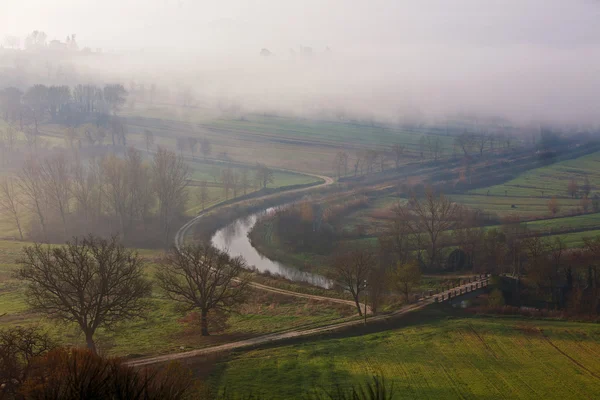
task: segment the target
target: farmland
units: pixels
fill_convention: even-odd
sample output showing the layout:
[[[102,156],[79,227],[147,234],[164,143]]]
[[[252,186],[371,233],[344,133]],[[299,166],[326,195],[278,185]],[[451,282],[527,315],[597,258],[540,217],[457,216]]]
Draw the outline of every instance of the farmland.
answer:
[[[234,355],[222,365],[214,379],[215,384],[238,396],[251,394],[276,399],[305,398],[307,391],[331,390],[334,383],[345,386],[363,382],[376,373],[384,375],[389,386],[394,385],[395,399],[486,398],[562,398],[569,399],[600,397],[600,364],[596,361],[600,350],[600,328],[594,324],[526,320],[521,318],[504,318],[457,316],[442,309],[424,310],[407,319],[400,329],[354,337],[332,338],[256,350]]]
[[[563,161],[552,165],[531,170],[523,173],[517,178],[503,184],[480,189],[473,190],[472,193],[483,194],[487,194],[488,190],[491,196],[509,196],[542,197],[542,193],[547,198],[553,196],[568,198],[571,197],[567,191],[569,180],[574,179],[581,186],[586,175],[590,181],[592,194],[600,188],[600,152],[596,152],[585,156],[570,160]]]

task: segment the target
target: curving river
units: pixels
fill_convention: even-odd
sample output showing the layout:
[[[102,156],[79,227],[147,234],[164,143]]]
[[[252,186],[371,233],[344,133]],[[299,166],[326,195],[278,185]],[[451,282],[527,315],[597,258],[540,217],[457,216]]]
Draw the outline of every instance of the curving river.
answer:
[[[244,258],[249,266],[253,266],[260,272],[268,271],[274,274],[278,274],[293,281],[298,281],[307,282],[313,285],[325,288],[330,288],[331,282],[323,276],[301,271],[294,267],[287,266],[279,262],[271,260],[261,254],[252,246],[248,235],[260,217],[269,213],[275,210],[275,208],[269,208],[267,209],[236,220],[216,232],[211,239],[213,246],[226,251],[233,257],[240,256]]]

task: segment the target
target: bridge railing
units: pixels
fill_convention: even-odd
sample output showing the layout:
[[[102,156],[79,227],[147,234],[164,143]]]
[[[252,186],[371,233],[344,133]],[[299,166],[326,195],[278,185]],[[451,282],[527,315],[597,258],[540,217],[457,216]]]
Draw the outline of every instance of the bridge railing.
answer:
[[[450,287],[445,290],[437,290],[436,293],[431,293],[434,291],[429,291],[427,295],[423,295],[420,299],[422,300],[433,297],[435,302],[443,302],[462,295],[478,290],[489,285],[491,274],[483,274],[477,275],[465,279],[461,279],[460,284],[454,287]]]

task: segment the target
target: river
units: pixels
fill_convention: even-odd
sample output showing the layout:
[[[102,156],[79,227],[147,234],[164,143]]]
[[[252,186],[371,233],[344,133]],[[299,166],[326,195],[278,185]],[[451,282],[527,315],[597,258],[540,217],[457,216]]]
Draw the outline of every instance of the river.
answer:
[[[277,261],[274,261],[262,255],[252,246],[248,235],[260,217],[275,210],[275,208],[269,208],[267,209],[236,220],[216,232],[211,239],[211,243],[217,248],[227,251],[231,256],[235,257],[240,256],[244,258],[249,266],[254,266],[258,271],[263,272],[268,271],[273,274],[278,274],[290,280],[306,282],[319,287],[328,288],[331,286],[331,282],[323,276],[298,270],[297,268],[285,265]]]

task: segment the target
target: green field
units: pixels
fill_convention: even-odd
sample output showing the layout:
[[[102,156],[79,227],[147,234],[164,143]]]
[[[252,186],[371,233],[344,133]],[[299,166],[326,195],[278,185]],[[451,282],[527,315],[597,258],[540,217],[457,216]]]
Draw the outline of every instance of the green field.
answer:
[[[493,195],[488,196],[484,194],[454,194],[449,197],[454,201],[474,209],[480,209],[487,212],[494,213],[501,217],[512,215],[520,216],[524,218],[535,217],[551,217],[548,205],[551,197],[520,197]],[[577,209],[580,205],[580,199],[561,198],[557,200],[560,207],[559,214],[567,214]]]
[[[600,152],[596,152],[585,156],[570,160],[563,161],[546,167],[537,168],[523,173],[516,178],[503,184],[480,189],[473,190],[472,193],[485,194],[489,191],[492,196],[504,196],[506,191],[509,196],[525,196],[540,197],[543,190],[545,197],[557,196],[560,197],[570,197],[567,191],[568,182],[574,178],[581,188],[586,175],[591,183],[592,194],[596,192],[600,187]]]
[[[376,373],[384,375],[389,386],[393,385],[396,399],[551,399],[591,399],[600,397],[600,327],[595,324],[549,321],[537,321],[520,318],[504,318],[460,316],[455,318],[445,312],[436,309],[423,311],[407,319],[404,328],[356,337],[319,339],[304,343],[261,349],[233,355],[223,364],[214,378],[215,384],[235,398],[244,398],[250,394],[270,399],[303,399],[312,391],[331,390],[332,383],[347,386],[363,382]]]
[[[352,307],[338,304],[326,304],[316,301],[255,291],[251,293],[248,300],[237,312],[232,314],[223,330],[210,337],[201,337],[198,321],[193,319],[191,315],[178,309],[174,303],[165,299],[156,286],[151,301],[150,311],[146,319],[127,322],[122,324],[114,331],[100,331],[97,335],[98,348],[105,354],[121,356],[134,355],[150,355],[187,350],[198,348],[261,334],[279,331],[299,326],[321,324],[331,321],[353,316],[355,311]],[[24,285],[11,276],[16,267],[15,261],[19,255],[24,242],[0,241],[0,329],[16,325],[40,325],[47,328],[61,344],[82,345],[86,342],[74,325],[60,326],[27,311],[24,293]],[[156,265],[151,262],[159,253],[155,251],[145,250],[139,252],[148,262],[147,273],[152,278]]]

